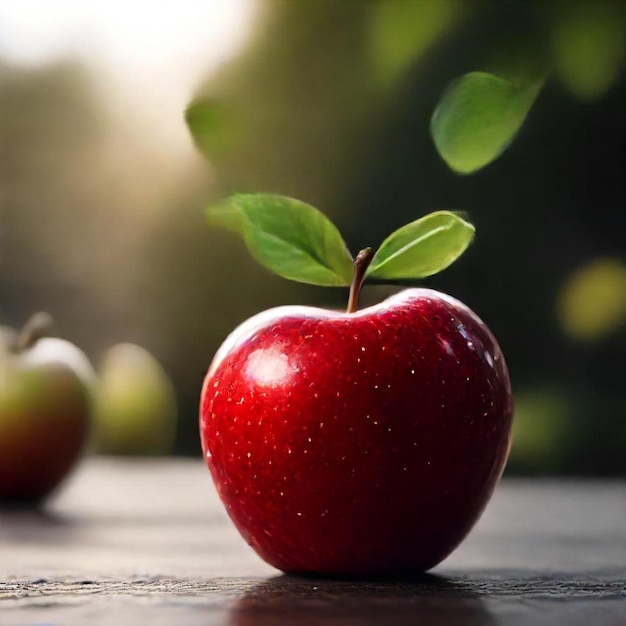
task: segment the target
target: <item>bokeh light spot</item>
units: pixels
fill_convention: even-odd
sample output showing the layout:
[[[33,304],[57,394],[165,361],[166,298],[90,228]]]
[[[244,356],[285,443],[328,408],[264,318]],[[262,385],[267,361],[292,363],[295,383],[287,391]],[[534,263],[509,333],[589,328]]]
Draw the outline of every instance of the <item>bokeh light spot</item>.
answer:
[[[598,339],[614,331],[622,325],[626,319],[626,267],[620,260],[613,258],[598,258],[573,272],[566,281],[558,297],[558,317],[564,333],[575,340],[586,341]]]

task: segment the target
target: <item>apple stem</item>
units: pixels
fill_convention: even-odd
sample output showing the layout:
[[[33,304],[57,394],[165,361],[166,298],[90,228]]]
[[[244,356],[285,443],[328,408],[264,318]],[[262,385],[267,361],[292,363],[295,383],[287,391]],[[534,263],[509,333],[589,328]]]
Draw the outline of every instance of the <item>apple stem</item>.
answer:
[[[17,352],[22,352],[32,347],[38,340],[46,335],[53,322],[52,316],[44,312],[39,312],[32,315],[19,333],[14,344],[14,350]]]
[[[357,311],[360,291],[364,280],[366,271],[370,264],[374,256],[372,248],[368,247],[361,250],[356,256],[353,262],[354,268],[353,278],[351,284],[347,309],[347,313],[353,313]]]

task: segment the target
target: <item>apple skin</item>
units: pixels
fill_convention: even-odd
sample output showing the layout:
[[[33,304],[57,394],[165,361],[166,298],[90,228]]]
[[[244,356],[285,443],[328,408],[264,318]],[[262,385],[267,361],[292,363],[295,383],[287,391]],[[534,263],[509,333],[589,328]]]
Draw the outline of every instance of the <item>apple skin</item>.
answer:
[[[86,356],[70,342],[55,338],[43,338],[22,352],[14,353],[4,347],[0,355],[0,504],[11,506],[37,506],[66,478],[80,457],[88,437],[93,386],[95,374]]]
[[[243,537],[266,562],[288,573],[366,576],[418,574],[435,566],[455,549],[480,517],[504,468],[510,446],[512,398],[509,376],[499,345],[483,322],[461,302],[430,289],[408,289],[377,305],[349,314],[295,306],[273,308],[246,321],[229,336],[214,358],[202,386],[200,428],[204,455],[225,508]]]

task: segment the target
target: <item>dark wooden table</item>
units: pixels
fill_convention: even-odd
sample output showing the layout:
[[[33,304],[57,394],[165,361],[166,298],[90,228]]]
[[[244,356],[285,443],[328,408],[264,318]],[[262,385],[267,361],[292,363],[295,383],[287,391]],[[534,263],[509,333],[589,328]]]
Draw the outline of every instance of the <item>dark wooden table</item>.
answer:
[[[193,461],[123,461],[90,459],[81,466],[65,489],[50,503],[45,513],[0,513],[0,626],[199,625],[389,625],[421,624],[426,625],[626,625],[626,486],[625,482],[503,480],[480,523],[463,545],[430,575],[406,582],[314,580],[285,577],[259,560],[237,534],[223,512],[203,464]]]

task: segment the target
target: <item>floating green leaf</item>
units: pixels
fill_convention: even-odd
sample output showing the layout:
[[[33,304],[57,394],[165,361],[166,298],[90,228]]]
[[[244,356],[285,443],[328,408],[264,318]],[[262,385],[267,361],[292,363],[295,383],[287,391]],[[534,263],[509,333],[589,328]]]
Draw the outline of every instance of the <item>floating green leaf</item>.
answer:
[[[385,239],[375,255],[365,276],[379,279],[396,280],[426,277],[435,274],[449,266],[467,249],[473,238],[475,231],[474,227],[455,213],[446,211],[437,211],[400,228]]]
[[[320,211],[309,205],[294,199],[276,195],[254,194],[236,194],[216,206],[207,208],[207,216],[211,225],[225,227],[238,233],[242,236],[251,254],[261,263],[276,274],[288,279],[311,284],[329,286],[349,286],[353,275],[352,258],[338,230]]]
[[[431,133],[438,152],[451,168],[459,173],[468,174],[485,166],[497,158],[508,146],[521,126],[543,84],[543,80],[525,80],[518,82],[483,72],[472,72],[453,82],[440,101],[431,119]]]

